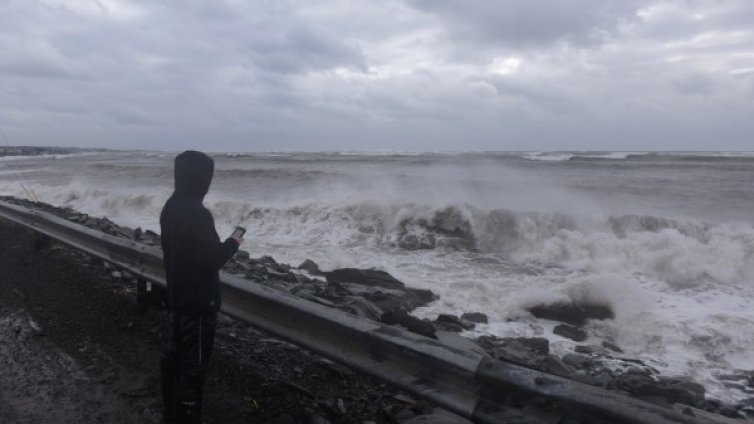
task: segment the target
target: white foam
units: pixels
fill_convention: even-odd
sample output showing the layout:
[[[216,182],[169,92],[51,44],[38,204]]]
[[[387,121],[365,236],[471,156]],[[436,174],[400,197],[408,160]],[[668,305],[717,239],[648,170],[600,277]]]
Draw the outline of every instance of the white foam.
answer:
[[[576,155],[567,153],[547,152],[538,152],[536,153],[532,153],[526,154],[521,157],[524,159],[530,160],[545,161],[568,161]]]

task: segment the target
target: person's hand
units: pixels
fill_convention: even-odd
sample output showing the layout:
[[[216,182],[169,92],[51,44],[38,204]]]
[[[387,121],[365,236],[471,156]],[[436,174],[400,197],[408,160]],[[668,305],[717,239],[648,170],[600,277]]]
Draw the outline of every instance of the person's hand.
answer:
[[[244,239],[242,238],[244,237],[235,237],[231,236],[233,237],[229,237],[236,242],[239,247],[241,246]]]

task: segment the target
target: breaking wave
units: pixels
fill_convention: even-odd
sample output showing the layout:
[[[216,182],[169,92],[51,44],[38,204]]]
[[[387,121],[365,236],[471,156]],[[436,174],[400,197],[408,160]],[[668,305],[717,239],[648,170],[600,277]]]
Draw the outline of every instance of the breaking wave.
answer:
[[[251,236],[281,245],[366,247],[390,250],[446,250],[493,255],[518,262],[539,264],[586,272],[637,273],[657,278],[677,287],[690,287],[706,282],[729,284],[754,276],[754,228],[748,223],[711,224],[694,220],[680,220],[657,216],[631,215],[597,217],[548,212],[518,212],[502,209],[482,209],[466,204],[436,206],[416,203],[384,203],[364,202],[348,204],[310,203],[292,206],[265,206],[211,197],[204,202],[213,212],[221,232],[240,224],[246,226]],[[69,186],[64,189],[49,187],[36,188],[36,196],[42,201],[79,210],[97,216],[105,216],[127,225],[156,229],[161,206],[170,193],[166,191],[149,194],[118,192],[81,186]],[[9,185],[0,192],[24,197],[20,188]]]

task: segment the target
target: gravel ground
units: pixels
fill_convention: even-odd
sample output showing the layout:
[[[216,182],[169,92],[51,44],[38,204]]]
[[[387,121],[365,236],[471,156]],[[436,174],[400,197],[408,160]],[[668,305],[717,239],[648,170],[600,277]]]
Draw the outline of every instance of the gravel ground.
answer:
[[[135,282],[116,279],[103,263],[72,249],[42,239],[26,228],[0,220],[0,390],[0,423],[157,423],[161,420],[158,370],[167,313],[156,306],[141,315],[135,309]],[[262,333],[227,317],[221,321],[206,389],[205,418],[208,423],[390,423],[430,411],[428,406],[374,380]]]

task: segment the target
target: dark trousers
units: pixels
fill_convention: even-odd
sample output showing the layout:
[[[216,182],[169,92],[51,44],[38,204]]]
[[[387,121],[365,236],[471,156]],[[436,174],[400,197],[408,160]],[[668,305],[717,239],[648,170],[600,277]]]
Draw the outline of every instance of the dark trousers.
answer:
[[[216,313],[194,314],[184,314],[175,312],[171,314],[169,337],[165,352],[165,356],[161,363],[161,374],[165,419],[165,423],[186,424],[200,423],[201,416],[203,388],[208,364],[212,353],[216,327]]]

